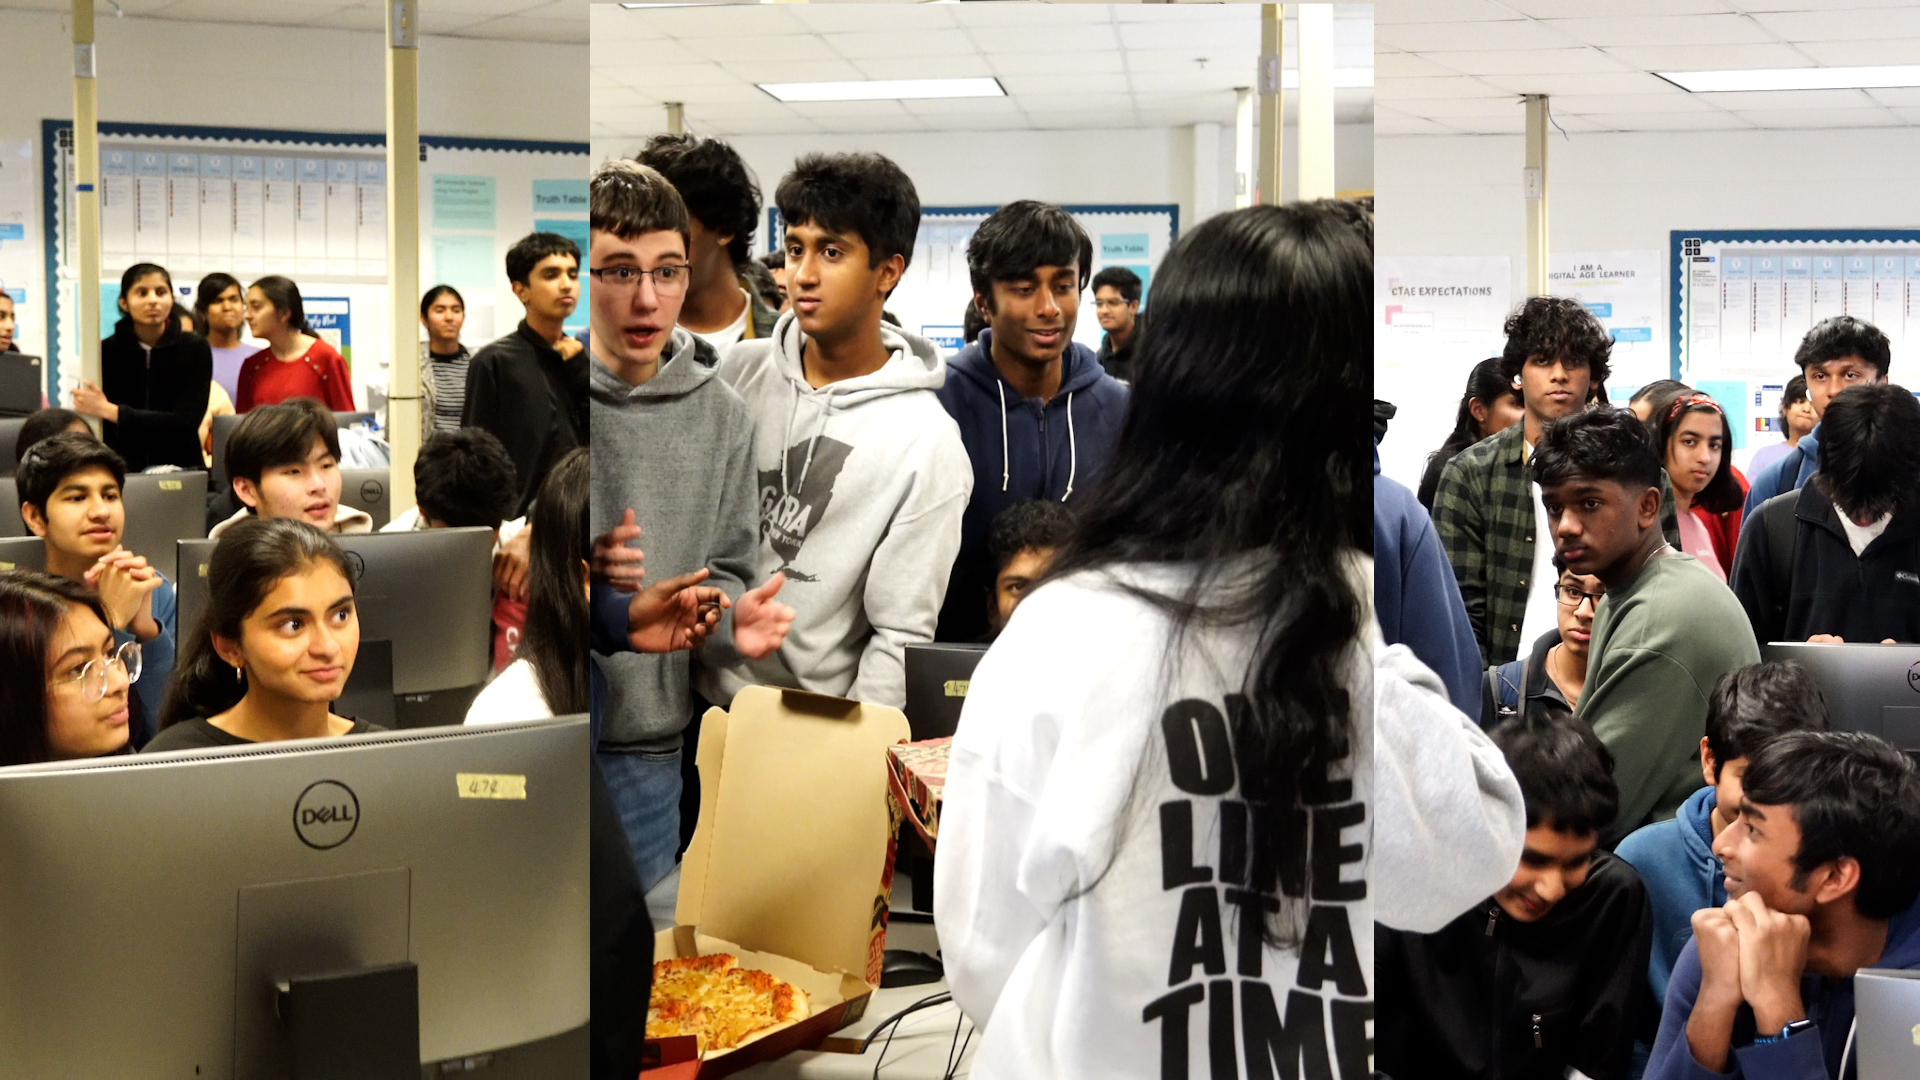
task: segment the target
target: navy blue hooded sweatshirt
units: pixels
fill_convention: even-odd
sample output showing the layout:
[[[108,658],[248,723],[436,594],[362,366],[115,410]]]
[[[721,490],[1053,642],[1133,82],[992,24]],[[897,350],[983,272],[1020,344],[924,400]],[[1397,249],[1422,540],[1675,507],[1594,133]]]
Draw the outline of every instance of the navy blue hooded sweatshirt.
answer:
[[[1129,389],[1105,373],[1091,348],[1071,342],[1063,356],[1061,387],[1050,401],[1023,398],[1000,374],[991,361],[991,329],[949,361],[945,383],[935,393],[957,424],[974,472],[972,495],[963,517],[961,548],[954,565],[935,636],[940,641],[975,642],[987,639],[987,600],[997,571],[987,547],[989,528],[996,513],[1018,502],[1038,497],[1075,506],[1093,490],[1118,439],[1129,401]]]
[[[1843,1077],[1839,1069],[1855,1016],[1853,977],[1830,979],[1811,973],[1802,976],[1801,993],[1807,1016],[1815,1021],[1815,1028],[1771,1044],[1753,1045],[1756,1029],[1751,1009],[1743,1004],[1735,1021],[1727,1073],[1710,1072],[1694,1060],[1684,1032],[1702,981],[1697,942],[1688,940],[1671,977],[1660,1029],[1645,1075],[1646,1080],[1726,1080],[1727,1076],[1749,1080],[1855,1080],[1859,1053],[1856,1044]],[[1920,970],[1920,902],[1890,919],[1883,953],[1871,968]]]
[[[1482,683],[1479,652],[1452,569],[1429,516],[1410,490],[1381,474],[1377,446],[1374,452],[1375,611],[1385,644],[1404,644],[1445,683],[1452,704],[1471,717],[1480,716]]]

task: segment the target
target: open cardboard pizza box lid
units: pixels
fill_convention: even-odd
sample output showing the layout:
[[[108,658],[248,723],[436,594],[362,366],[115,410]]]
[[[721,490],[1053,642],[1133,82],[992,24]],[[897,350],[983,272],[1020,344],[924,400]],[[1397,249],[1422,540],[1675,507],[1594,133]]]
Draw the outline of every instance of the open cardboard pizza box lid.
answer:
[[[696,761],[701,775],[701,808],[695,834],[682,862],[675,928],[657,936],[656,959],[736,950],[746,968],[761,960],[763,969],[808,991],[811,1016],[793,1026],[772,1031],[729,1052],[708,1052],[699,1076],[716,1076],[811,1045],[861,1016],[879,979],[893,861],[894,813],[888,797],[888,747],[909,738],[908,722],[899,710],[801,691],[752,686],[737,693],[729,712],[714,708],[704,716]]]

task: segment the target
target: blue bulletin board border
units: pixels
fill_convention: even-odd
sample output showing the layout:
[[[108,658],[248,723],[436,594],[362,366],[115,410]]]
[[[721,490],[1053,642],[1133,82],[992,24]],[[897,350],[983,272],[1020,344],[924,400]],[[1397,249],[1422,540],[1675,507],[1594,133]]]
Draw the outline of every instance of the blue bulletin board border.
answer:
[[[1777,230],[1671,230],[1670,235],[1670,378],[1680,380],[1684,353],[1683,329],[1685,318],[1684,305],[1686,296],[1687,266],[1684,244],[1687,239],[1715,243],[1846,244],[1867,243],[1920,243],[1920,229],[1836,230],[1781,229]]]
[[[71,138],[72,120],[43,119],[41,149],[43,172],[43,242],[46,258],[47,334],[46,386],[49,401],[57,401],[60,375],[58,366],[60,325],[59,250],[61,192],[59,188],[59,145],[63,131]],[[353,133],[195,125],[102,122],[97,125],[99,136],[191,139],[213,141],[275,143],[309,147],[385,148],[385,133]],[[438,149],[562,155],[591,155],[591,144],[583,142],[422,135],[419,142],[423,150]],[[79,302],[89,302],[87,295],[80,295]]]

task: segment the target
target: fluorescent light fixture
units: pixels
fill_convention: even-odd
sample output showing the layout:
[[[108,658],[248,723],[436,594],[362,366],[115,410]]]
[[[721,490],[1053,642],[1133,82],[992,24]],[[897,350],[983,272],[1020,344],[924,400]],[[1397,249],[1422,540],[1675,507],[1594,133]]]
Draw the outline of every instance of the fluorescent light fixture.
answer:
[[[1690,92],[1697,93],[1756,91],[1859,89],[1920,86],[1920,65],[1865,67],[1821,67],[1674,72],[1654,72],[1660,77]]]
[[[1373,68],[1336,68],[1333,73],[1333,85],[1336,89],[1353,88],[1371,88],[1373,84]],[[1299,86],[1299,73],[1297,69],[1289,68],[1282,71],[1282,89],[1297,90]]]
[[[1007,93],[995,77],[963,78],[755,84],[778,101],[791,103],[812,102],[1004,97]]]

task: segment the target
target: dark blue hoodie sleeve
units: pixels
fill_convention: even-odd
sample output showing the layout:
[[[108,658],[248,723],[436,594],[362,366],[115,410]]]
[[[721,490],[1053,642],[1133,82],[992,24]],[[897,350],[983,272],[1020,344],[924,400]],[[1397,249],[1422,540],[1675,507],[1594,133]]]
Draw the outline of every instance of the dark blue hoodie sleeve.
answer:
[[[1376,610],[1386,644],[1405,644],[1445,682],[1451,702],[1470,717],[1481,714],[1479,651],[1453,572],[1430,518],[1411,492],[1393,480],[1376,474],[1374,488]]]
[[[632,594],[623,593],[602,582],[596,581],[591,584],[590,625],[590,643],[592,651],[608,655],[628,650],[627,636],[628,612]]]

